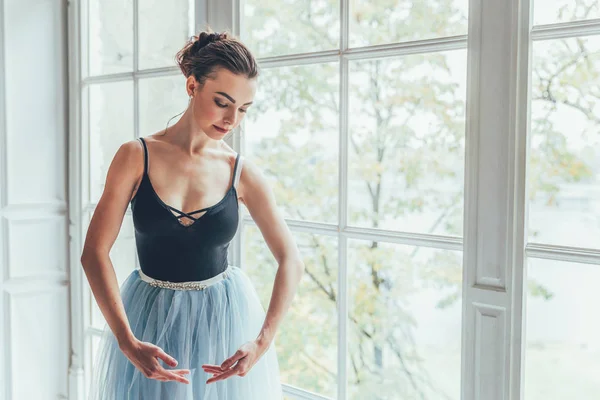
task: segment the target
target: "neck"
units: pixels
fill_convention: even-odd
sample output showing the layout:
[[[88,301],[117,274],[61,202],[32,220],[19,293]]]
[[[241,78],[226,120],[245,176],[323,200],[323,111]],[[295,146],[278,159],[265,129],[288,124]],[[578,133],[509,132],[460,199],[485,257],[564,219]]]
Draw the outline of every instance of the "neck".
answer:
[[[210,137],[196,124],[192,115],[191,107],[188,108],[177,123],[167,128],[165,136],[170,143],[178,147],[185,153],[191,156],[212,149],[219,147],[221,141],[213,139]]]

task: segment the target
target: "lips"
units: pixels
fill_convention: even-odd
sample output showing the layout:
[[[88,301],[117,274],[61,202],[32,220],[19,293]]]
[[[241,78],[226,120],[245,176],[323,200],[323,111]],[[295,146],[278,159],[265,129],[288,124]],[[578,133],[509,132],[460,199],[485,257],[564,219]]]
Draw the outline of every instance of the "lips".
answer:
[[[227,133],[229,130],[221,128],[215,125],[212,126],[215,127],[216,130],[222,133]]]

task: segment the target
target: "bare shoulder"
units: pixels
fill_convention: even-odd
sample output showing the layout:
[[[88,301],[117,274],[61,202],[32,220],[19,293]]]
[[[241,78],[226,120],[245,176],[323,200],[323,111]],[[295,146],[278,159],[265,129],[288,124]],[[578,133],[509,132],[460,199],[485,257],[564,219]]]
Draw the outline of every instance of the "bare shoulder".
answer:
[[[247,205],[245,201],[249,197],[252,192],[259,196],[269,196],[270,189],[267,181],[259,167],[250,159],[240,155],[240,159],[238,168],[241,168],[239,182],[237,188],[238,197],[243,203]],[[233,165],[238,154],[236,151],[224,142],[222,144],[223,151],[227,153],[229,160]]]
[[[130,193],[131,194],[130,199],[131,199],[137,190],[142,178],[144,167],[144,151],[142,143],[138,140],[131,140],[122,144],[117,151],[113,160],[116,166],[114,167],[120,171],[115,171],[114,175],[119,177],[119,179],[124,179],[124,184],[131,186],[133,181],[133,186]],[[109,178],[107,174],[107,179]]]
[[[116,152],[108,169],[104,189],[96,207],[89,225],[84,246],[84,253],[95,253],[99,251],[108,252],[112,246],[117,236],[129,203],[143,173],[143,150],[138,140],[131,140],[121,145]]]
[[[246,206],[254,200],[257,204],[274,205],[275,201],[271,188],[268,181],[259,166],[250,159],[245,158],[243,164],[239,180],[238,188],[239,198]]]
[[[113,181],[114,179],[121,180],[125,178],[125,181],[131,184],[131,182],[139,179],[143,173],[144,161],[144,156],[142,144],[139,140],[131,140],[121,144],[114,156],[108,171],[106,179],[107,179],[107,187],[119,187],[121,183]]]

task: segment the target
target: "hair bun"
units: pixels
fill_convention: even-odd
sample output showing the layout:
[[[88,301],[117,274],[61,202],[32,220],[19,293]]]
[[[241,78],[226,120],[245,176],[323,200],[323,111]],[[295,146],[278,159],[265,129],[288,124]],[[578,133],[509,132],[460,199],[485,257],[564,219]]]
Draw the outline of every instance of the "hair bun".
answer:
[[[258,67],[254,58],[249,49],[228,31],[215,32],[208,27],[196,35],[190,37],[186,42],[183,48],[179,50],[175,56],[175,60],[177,64],[186,78],[193,75],[200,84],[204,83],[206,79],[213,76],[217,68],[225,68],[233,73],[246,76],[250,79],[255,78],[258,74]]]
[[[228,33],[226,32],[222,33],[214,32],[202,31],[198,36],[194,37],[196,39],[193,44],[193,51],[196,52],[200,51],[203,48],[211,43],[217,42],[228,38]]]

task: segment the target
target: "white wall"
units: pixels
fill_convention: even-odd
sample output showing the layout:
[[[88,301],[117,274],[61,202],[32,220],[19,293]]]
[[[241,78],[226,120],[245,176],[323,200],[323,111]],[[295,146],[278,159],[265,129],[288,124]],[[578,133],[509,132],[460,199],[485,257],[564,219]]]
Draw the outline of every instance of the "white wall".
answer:
[[[67,398],[70,330],[69,322],[67,179],[67,74],[66,53],[67,35],[66,0],[0,0],[0,117],[0,319],[2,328],[0,332],[0,400],[35,400]]]

